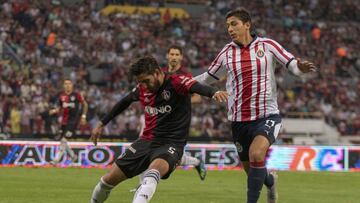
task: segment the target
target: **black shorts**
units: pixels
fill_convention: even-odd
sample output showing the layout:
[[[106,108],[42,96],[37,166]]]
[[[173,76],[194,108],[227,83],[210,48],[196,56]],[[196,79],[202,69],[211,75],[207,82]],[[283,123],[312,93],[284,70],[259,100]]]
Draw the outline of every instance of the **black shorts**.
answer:
[[[126,150],[115,162],[128,178],[131,178],[141,173],[147,169],[152,161],[158,158],[164,159],[169,165],[169,169],[168,173],[163,176],[162,179],[167,179],[179,163],[183,154],[184,145],[168,144],[162,144],[154,142],[138,139],[129,146]]]
[[[76,122],[72,122],[70,123],[69,123],[65,125],[61,125],[61,130],[60,128],[59,135],[60,139],[64,137],[67,138],[69,138],[76,134],[75,133],[77,128],[77,122],[75,123]]]
[[[249,149],[252,142],[257,135],[262,135],[268,139],[270,145],[274,143],[276,138],[277,137],[281,127],[281,118],[279,114],[275,114],[264,118],[253,121],[243,122],[232,122],[232,131],[234,144],[235,144],[241,161],[249,161]]]

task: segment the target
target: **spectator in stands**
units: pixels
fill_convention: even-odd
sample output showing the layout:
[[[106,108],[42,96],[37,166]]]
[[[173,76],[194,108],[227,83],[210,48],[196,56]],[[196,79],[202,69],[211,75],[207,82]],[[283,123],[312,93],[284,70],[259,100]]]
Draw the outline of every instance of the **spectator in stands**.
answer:
[[[21,119],[21,113],[16,102],[15,101],[12,105],[10,113],[10,117],[11,133],[16,135],[20,133],[21,131],[21,127],[20,123]]]

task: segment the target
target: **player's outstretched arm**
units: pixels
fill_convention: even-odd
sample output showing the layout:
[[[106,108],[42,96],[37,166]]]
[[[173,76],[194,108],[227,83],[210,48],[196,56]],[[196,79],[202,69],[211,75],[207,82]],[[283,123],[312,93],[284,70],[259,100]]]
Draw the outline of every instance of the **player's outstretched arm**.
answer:
[[[275,60],[276,60],[280,63],[281,63],[293,73],[294,75],[301,76],[306,73],[313,72],[315,72],[317,69],[313,62],[305,61],[301,61],[299,58],[295,59],[294,55],[287,51],[277,42],[273,40],[269,39],[264,42],[270,46],[267,46],[269,50],[273,55]]]
[[[97,143],[98,140],[102,134],[104,128],[104,124],[100,121],[97,125],[92,131],[90,139],[94,144],[96,147]]]
[[[197,81],[203,84],[205,84],[209,85],[213,83],[217,82],[223,77],[227,74],[227,69],[222,65],[224,64],[227,57],[227,50],[231,48],[231,44],[226,44],[213,61],[209,67],[207,72],[205,72],[202,74],[195,77],[193,78]]]
[[[83,125],[87,124],[86,123],[86,117],[88,110],[88,103],[84,100],[82,104],[83,108],[82,106],[82,113],[80,123]]]
[[[195,77],[194,76],[194,80],[198,81],[199,83],[206,84],[212,84],[219,81],[218,80],[218,79],[213,76],[208,73],[210,72],[205,72],[201,74]]]
[[[103,131],[103,128],[114,118],[121,113],[130,106],[131,103],[138,100],[138,90],[136,87],[135,89],[122,99],[114,106],[110,112],[105,115],[97,125],[95,129],[92,132],[90,140],[94,142],[95,146],[96,145],[98,140],[101,136]]]
[[[304,74],[312,72],[316,72],[317,70],[316,65],[315,67],[314,63],[307,61],[302,61],[299,59],[295,60],[292,60],[289,65],[288,67],[289,69],[294,75],[301,76]]]
[[[191,94],[192,93],[196,93],[200,95],[208,97],[214,99],[215,101],[222,102],[226,102],[228,96],[226,92],[222,91],[218,91],[214,88],[210,86],[202,84],[198,82],[195,82],[190,89]]]

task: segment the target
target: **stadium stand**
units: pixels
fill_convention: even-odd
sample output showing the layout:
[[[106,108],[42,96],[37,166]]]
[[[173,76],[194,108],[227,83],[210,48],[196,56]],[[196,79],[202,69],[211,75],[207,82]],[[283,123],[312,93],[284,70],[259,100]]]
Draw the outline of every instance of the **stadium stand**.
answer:
[[[50,1],[29,1],[7,0],[1,1],[0,24],[0,125],[2,133],[10,133],[14,139],[18,136],[31,138],[45,134],[54,134],[56,119],[43,113],[54,104],[54,97],[61,86],[61,78],[70,77],[86,97],[90,105],[88,117],[90,125],[78,127],[81,134],[87,134],[102,115],[134,85],[127,77],[128,67],[134,57],[143,54],[151,54],[164,64],[166,48],[169,44],[176,43],[185,48],[185,63],[195,73],[203,72],[211,62],[215,55],[229,39],[224,26],[224,14],[232,8],[243,6],[244,1],[151,1],[150,5],[155,7],[155,11],[148,14],[136,10],[132,13],[111,13],[103,16],[96,0],[90,0],[71,5],[55,4]],[[335,130],[330,132],[316,129],[301,133],[326,136],[331,132],[331,139],[319,138],[318,143],[338,143],[337,134],[358,138],[360,134],[360,79],[360,64],[358,34],[360,30],[360,1],[341,1],[307,0],[300,2],[294,0],[282,1],[261,0],[263,1],[246,1],[246,7],[253,12],[253,16],[257,34],[275,38],[290,51],[301,58],[312,60],[320,67],[320,72],[304,81],[300,81],[287,73],[286,69],[278,69],[277,74],[279,107],[283,116],[300,119],[302,129],[308,128],[307,119],[316,119]],[[231,141],[230,129],[226,121],[225,108],[205,100],[200,104],[196,104],[193,108],[191,135],[194,139],[213,141]],[[140,109],[135,105],[105,129],[107,135],[127,135],[135,137],[138,132]],[[172,5],[172,3],[183,4],[197,3],[207,12],[191,16],[187,18],[174,17],[158,11],[157,6]],[[104,1],[103,5],[116,4],[146,5],[145,1]],[[283,136],[291,134],[289,127],[286,127]],[[353,139],[340,139],[346,143]]]

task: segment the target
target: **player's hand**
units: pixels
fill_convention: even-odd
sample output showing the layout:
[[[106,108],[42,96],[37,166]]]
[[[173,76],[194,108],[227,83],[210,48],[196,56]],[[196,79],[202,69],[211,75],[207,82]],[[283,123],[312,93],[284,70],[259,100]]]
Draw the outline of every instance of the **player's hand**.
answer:
[[[307,61],[302,61],[299,59],[297,59],[297,63],[298,67],[302,73],[316,72],[317,70],[317,69],[314,63]]]
[[[92,142],[93,142],[96,147],[97,143],[97,142],[101,135],[103,131],[104,125],[100,122],[99,122],[96,127],[92,130],[91,137],[92,138],[90,138]]]
[[[218,102],[227,102],[228,97],[228,93],[225,91],[218,91],[213,95],[212,99],[213,99]]]

